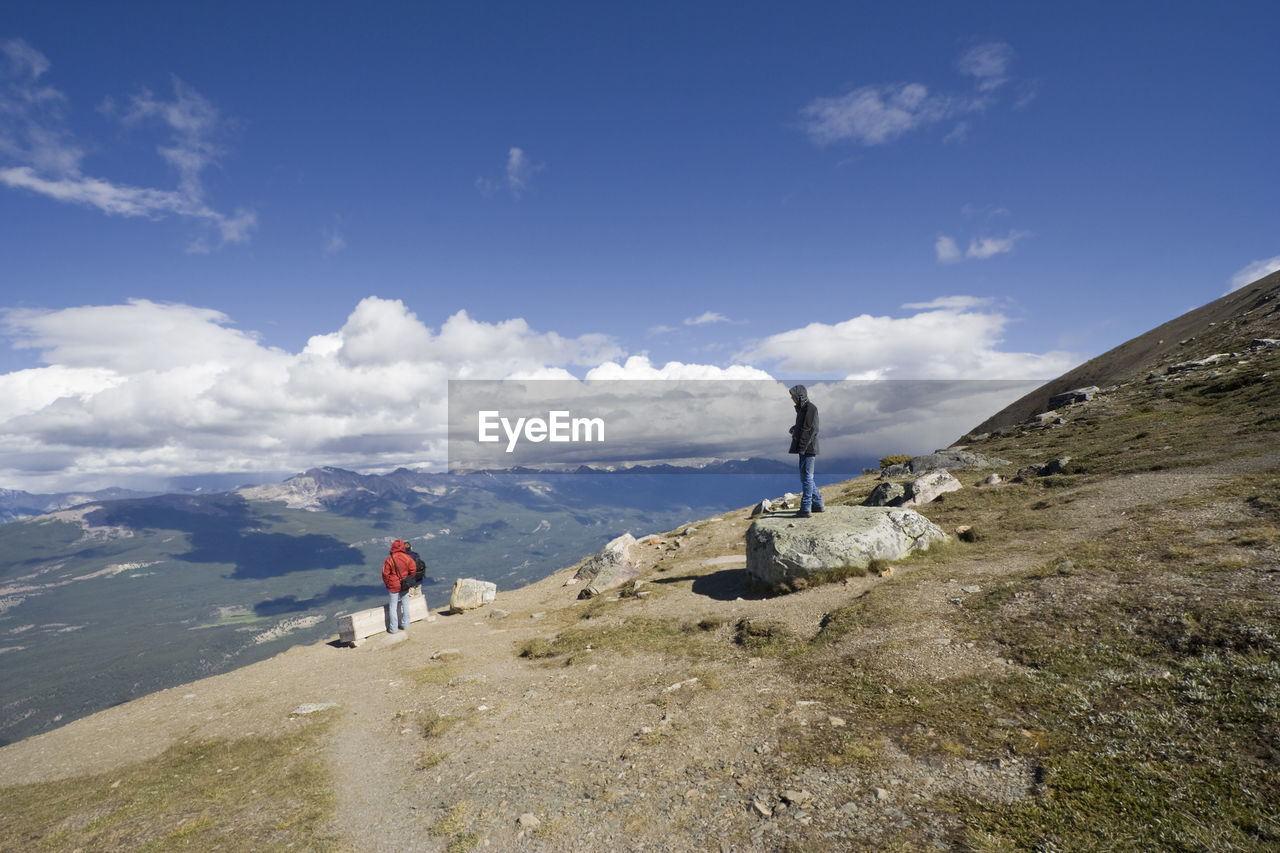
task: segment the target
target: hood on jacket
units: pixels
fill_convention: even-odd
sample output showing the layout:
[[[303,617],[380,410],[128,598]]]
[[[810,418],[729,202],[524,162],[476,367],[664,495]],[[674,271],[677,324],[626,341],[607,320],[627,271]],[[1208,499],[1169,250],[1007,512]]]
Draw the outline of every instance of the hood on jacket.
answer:
[[[802,385],[795,385],[789,389],[789,393],[794,403],[798,406],[803,406],[808,400],[806,387]]]
[[[402,553],[406,551],[406,544],[400,538],[393,541],[391,548],[391,553]]]

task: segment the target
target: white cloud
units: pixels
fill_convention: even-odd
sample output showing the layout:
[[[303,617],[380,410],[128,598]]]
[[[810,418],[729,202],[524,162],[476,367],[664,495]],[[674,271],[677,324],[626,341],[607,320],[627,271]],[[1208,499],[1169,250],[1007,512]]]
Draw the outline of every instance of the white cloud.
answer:
[[[505,181],[481,176],[476,179],[475,186],[484,196],[491,196],[505,188],[518,200],[530,186],[533,175],[545,168],[545,164],[531,162],[523,148],[512,146],[508,151],[505,172]]]
[[[820,145],[842,142],[855,142],[865,146],[885,144],[918,129],[983,111],[993,103],[996,92],[1010,79],[1007,70],[1013,55],[1012,49],[1002,42],[989,42],[975,46],[959,58],[958,67],[961,73],[974,79],[974,91],[965,93],[932,92],[923,82],[909,82],[863,85],[843,95],[816,98],[800,110],[802,126],[813,142]],[[961,142],[969,133],[971,121],[959,121],[946,136],[946,142]]]
[[[1002,42],[988,42],[976,46],[965,53],[958,62],[958,67],[961,72],[975,78],[978,90],[982,92],[993,91],[1007,82],[1006,70],[1013,57],[1012,47]]]
[[[998,255],[1012,252],[1017,241],[1029,236],[1029,232],[1021,231],[1013,231],[1003,238],[989,237],[972,239],[966,252],[966,257],[976,259],[985,259]]]
[[[976,310],[984,303],[972,297],[948,297],[927,303],[910,303],[919,312],[905,317],[861,315],[836,324],[816,323],[770,336],[739,353],[736,358],[744,362],[772,364],[775,372],[797,375],[836,375],[851,378],[937,379],[1004,379],[1051,378],[1064,372],[1078,362],[1076,355],[1058,350],[1044,353],[1012,353],[999,350],[1009,318],[999,312]]]
[[[691,326],[719,323],[728,323],[732,322],[729,318],[724,315],[717,312],[707,311],[696,317],[687,318],[683,320],[684,325]]]
[[[448,378],[566,378],[569,366],[587,367],[620,357],[621,351],[607,335],[565,336],[532,330],[522,318],[489,323],[459,312],[432,329],[398,301],[370,297],[360,301],[340,330],[312,337],[299,353],[264,346],[255,334],[235,328],[227,316],[212,309],[136,300],[124,305],[88,306],[51,311],[8,310],[0,324],[13,346],[36,349],[47,366],[0,375],[0,484],[48,491],[60,485],[89,488],[200,472],[289,471],[327,463],[362,469],[443,462]]]
[[[954,238],[944,235],[939,237],[935,243],[935,251],[938,263],[953,263],[961,260],[962,254]]]
[[[187,249],[203,253],[224,245],[245,242],[256,225],[256,213],[242,208],[228,215],[208,205],[201,176],[206,169],[217,163],[223,152],[216,140],[226,126],[217,109],[204,97],[175,76],[172,80],[174,96],[168,101],[146,91],[134,96],[120,118],[127,126],[157,121],[172,132],[168,143],[157,148],[159,155],[177,171],[178,187],[174,190],[138,187],[82,173],[84,152],[67,131],[63,109],[67,98],[58,90],[39,81],[51,66],[47,58],[21,40],[0,42],[0,83],[0,160],[0,184],[63,202],[97,209],[109,215],[158,219],[171,215],[194,219],[211,229],[216,239],[198,235]],[[118,111],[109,97],[102,110],[111,116]]]
[[[1280,270],[1280,255],[1266,259],[1255,261],[1238,271],[1231,278],[1228,293],[1232,292],[1252,283],[1257,280]]]
[[[934,248],[937,262],[946,264],[955,263],[965,259],[978,260],[985,260],[1000,254],[1011,253],[1018,241],[1031,235],[1029,231],[1013,230],[1003,237],[986,236],[971,239],[966,250],[962,253],[956,240],[952,237],[944,235],[937,238]]]
[[[588,371],[584,377],[589,380],[705,380],[716,379],[739,380],[756,380],[773,378],[766,372],[750,366],[737,364],[724,368],[712,365],[692,364],[670,361],[659,368],[653,366],[648,357],[638,355],[629,357],[622,365],[612,361],[598,366]]]
[[[347,248],[347,243],[344,237],[335,230],[326,231],[325,238],[325,245],[322,252],[325,257],[339,253]]]
[[[927,87],[918,83],[863,86],[843,96],[818,98],[802,109],[801,114],[805,121],[805,128],[812,140],[821,145],[844,141],[853,141],[869,146],[887,143],[919,127],[935,123],[975,108],[974,101],[944,95],[930,95]]]

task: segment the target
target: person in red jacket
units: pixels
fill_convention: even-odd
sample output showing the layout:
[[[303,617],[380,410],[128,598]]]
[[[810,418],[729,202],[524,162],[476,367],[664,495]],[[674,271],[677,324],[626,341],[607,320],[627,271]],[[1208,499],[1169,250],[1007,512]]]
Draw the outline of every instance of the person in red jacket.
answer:
[[[404,542],[397,538],[391,545],[390,553],[384,562],[382,570],[383,581],[389,593],[389,608],[388,633],[397,633],[400,629],[408,630],[410,622],[409,603],[410,580],[416,572],[416,563],[408,553]]]

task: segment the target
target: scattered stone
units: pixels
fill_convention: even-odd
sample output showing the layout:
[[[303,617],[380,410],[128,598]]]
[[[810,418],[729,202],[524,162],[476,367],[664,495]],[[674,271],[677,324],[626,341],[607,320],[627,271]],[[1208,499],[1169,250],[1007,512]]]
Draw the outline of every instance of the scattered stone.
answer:
[[[1001,483],[1002,479],[999,474],[992,473],[983,481],[987,485],[996,485]]]
[[[756,517],[773,511],[773,503],[768,499],[763,499],[750,511],[750,517]]]
[[[843,727],[847,724],[843,718],[835,716],[828,716],[828,724],[834,727]]]
[[[961,587],[962,591],[969,594],[973,594],[977,593],[981,591],[981,587],[978,585],[968,585]]]
[[[970,525],[959,525],[955,531],[958,539],[963,542],[968,543],[973,543],[978,541],[983,538],[982,534]]]
[[[510,615],[509,611],[494,608],[487,616],[492,619],[502,619],[506,618]]]
[[[772,809],[758,798],[753,800],[752,807],[759,816],[766,818],[772,817],[773,813]]]
[[[1280,346],[1280,341],[1268,338],[1253,339],[1250,344],[1250,350],[1255,352]]]
[[[826,573],[866,567],[873,559],[896,560],[918,550],[927,550],[930,544],[946,539],[946,533],[915,510],[900,508],[859,507],[834,505],[797,525],[788,518],[767,517],[755,520],[746,533],[746,564],[748,576],[757,583],[775,591],[791,591],[802,587]]]
[[[460,649],[454,648],[445,648],[437,651],[431,655],[431,659],[443,662],[450,662],[458,660],[462,658],[463,654]]]
[[[802,806],[809,801],[812,797],[811,793],[806,790],[797,791],[793,790],[784,790],[781,795],[781,800],[788,805]]]
[[[494,601],[497,589],[495,583],[468,578],[456,580],[450,598],[450,608],[452,612],[457,613],[481,607]]]
[[[339,707],[339,704],[335,702],[323,702],[319,703],[305,703],[300,705],[293,710],[290,714],[296,716],[307,715],[327,710],[333,708]]]
[[[604,546],[602,550],[585,561],[575,576],[588,585],[578,594],[580,599],[590,598],[612,589],[619,587],[638,576],[639,570],[632,555],[636,540],[630,533],[624,533]]]
[[[532,813],[525,813],[518,816],[516,823],[525,829],[535,829],[541,826],[541,821]]]
[[[874,791],[874,796],[877,801],[887,801],[890,797],[888,790],[878,787]]]
[[[546,616],[546,611],[539,611],[530,614],[530,618],[534,620],[540,619]]]
[[[1051,411],[1035,414],[1028,419],[1028,423],[1035,423],[1043,426],[1053,421],[1060,416],[1056,410],[1049,410]]]

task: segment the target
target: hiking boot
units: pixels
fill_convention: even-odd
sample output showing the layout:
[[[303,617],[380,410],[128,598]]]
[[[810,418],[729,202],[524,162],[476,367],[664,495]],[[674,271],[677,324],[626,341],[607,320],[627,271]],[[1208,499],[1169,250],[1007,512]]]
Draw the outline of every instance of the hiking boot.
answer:
[[[794,517],[799,518],[807,518],[811,517],[811,512],[807,510],[801,510],[796,513]]]
[[[824,505],[823,507],[822,505],[813,507],[812,512],[815,513],[821,513],[825,511]]]

